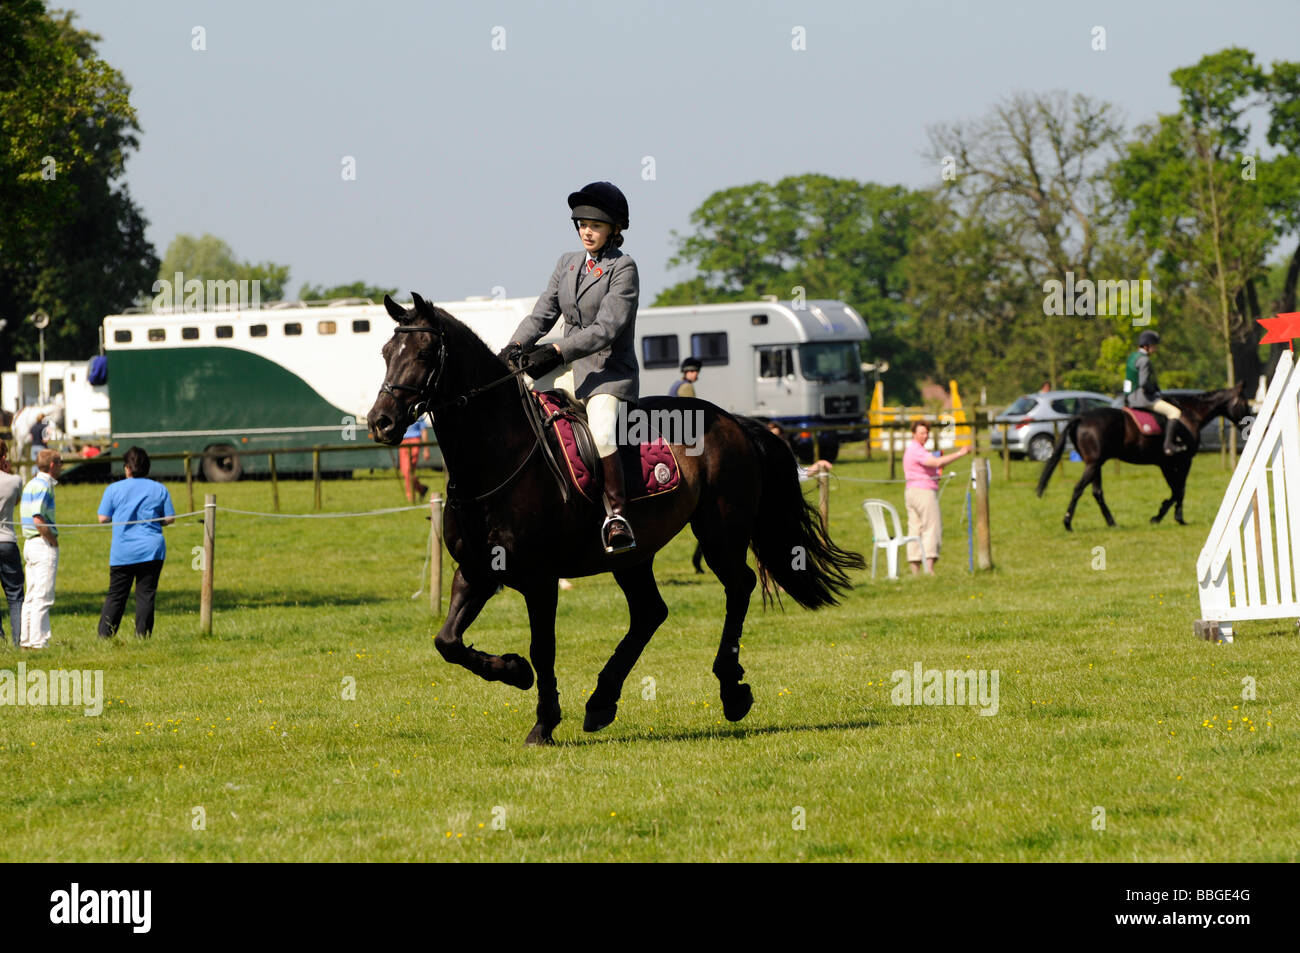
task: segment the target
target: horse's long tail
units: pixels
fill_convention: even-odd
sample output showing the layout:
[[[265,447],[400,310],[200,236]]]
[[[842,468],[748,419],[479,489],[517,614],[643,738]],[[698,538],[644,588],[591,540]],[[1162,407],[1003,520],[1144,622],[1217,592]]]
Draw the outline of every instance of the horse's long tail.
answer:
[[[1058,464],[1063,454],[1067,442],[1072,441],[1079,422],[1079,416],[1071,418],[1062,430],[1057,439],[1052,455],[1045,464],[1037,485],[1036,493],[1038,497],[1042,497],[1051,476]]]
[[[811,610],[838,603],[838,597],[852,585],[844,570],[866,568],[862,554],[841,549],[833,543],[822,528],[817,510],[810,505],[800,488],[796,464],[788,444],[757,421],[740,416],[739,421],[759,457],[762,485],[752,544],[757,560],[765,605],[771,596],[771,579],[802,606]]]

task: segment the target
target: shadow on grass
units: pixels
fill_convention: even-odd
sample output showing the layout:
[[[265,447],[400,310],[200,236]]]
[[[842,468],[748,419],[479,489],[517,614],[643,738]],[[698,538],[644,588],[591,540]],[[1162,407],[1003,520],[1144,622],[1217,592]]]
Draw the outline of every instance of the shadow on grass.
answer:
[[[712,729],[683,730],[660,733],[639,732],[633,735],[587,734],[575,739],[557,742],[559,747],[580,747],[592,745],[649,741],[675,742],[697,740],[726,740],[801,732],[821,732],[857,730],[884,727],[885,723],[877,720],[865,719],[861,720],[845,720],[816,724],[767,725],[752,728],[716,726]]]

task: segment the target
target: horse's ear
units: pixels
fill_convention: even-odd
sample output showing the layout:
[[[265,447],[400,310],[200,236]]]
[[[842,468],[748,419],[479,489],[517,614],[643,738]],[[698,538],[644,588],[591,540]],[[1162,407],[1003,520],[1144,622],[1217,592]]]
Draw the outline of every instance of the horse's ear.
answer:
[[[412,292],[412,296],[416,312],[430,322],[436,322],[436,317],[433,307],[417,293]]]
[[[406,310],[386,293],[384,299],[384,304],[388,312],[393,319],[399,321],[406,317]]]

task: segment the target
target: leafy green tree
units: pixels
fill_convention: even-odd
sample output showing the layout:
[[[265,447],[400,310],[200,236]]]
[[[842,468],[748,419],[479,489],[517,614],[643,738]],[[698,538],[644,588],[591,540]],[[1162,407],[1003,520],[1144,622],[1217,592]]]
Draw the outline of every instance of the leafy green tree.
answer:
[[[319,301],[335,299],[360,298],[367,298],[375,302],[381,301],[386,294],[396,298],[399,294],[398,289],[370,285],[362,281],[356,281],[349,284],[337,285],[329,288],[304,284],[298,292],[298,299],[304,301]]]
[[[886,382],[894,399],[915,400],[914,375],[928,363],[912,341],[903,267],[915,222],[928,203],[927,195],[904,188],[811,174],[729,188],[712,194],[690,217],[695,232],[685,236],[673,233],[679,247],[669,266],[691,265],[696,275],[661,292],[655,305],[754,299],[764,295],[841,299],[859,311],[873,334],[867,352],[873,360],[888,360],[891,366]]]
[[[1243,154],[1251,135],[1248,113],[1268,103],[1270,80],[1247,49],[1231,48],[1203,57],[1196,65],[1176,70],[1170,75],[1180,94],[1180,109],[1140,128],[1113,168],[1113,182],[1128,214],[1130,232],[1139,239],[1151,257],[1167,296],[1177,302],[1177,316],[1215,342],[1229,387],[1241,376],[1251,388],[1261,371],[1258,348],[1261,331],[1255,319],[1261,316],[1259,281],[1265,277],[1267,256],[1282,234],[1295,228],[1300,211],[1287,205],[1300,201],[1289,158],[1263,160]],[[1272,131],[1285,137],[1286,122],[1276,122]]]
[[[185,280],[198,279],[202,281],[255,280],[260,281],[260,296],[263,301],[283,300],[290,273],[289,266],[269,262],[255,263],[237,261],[228,243],[209,233],[197,238],[187,234],[179,234],[171,242],[159,269],[158,278],[172,283],[177,272],[182,273]]]
[[[1054,93],[1011,96],[975,122],[943,124],[930,130],[930,156],[945,175],[931,216],[913,240],[908,270],[922,338],[941,372],[1006,398],[1047,381],[1058,383],[1069,368],[1090,368],[1110,326],[1096,317],[1046,314],[1044,282],[1134,278],[1122,228],[1105,175],[1107,163],[1123,132],[1112,105],[1083,96]]]
[[[8,324],[0,333],[0,353],[6,363],[37,356],[37,333],[22,320],[33,311],[44,308],[53,319],[44,336],[49,357],[81,359],[96,351],[102,316],[121,310],[149,289],[157,264],[156,254],[144,235],[146,222],[120,180],[128,152],[137,147],[139,130],[125,79],[94,52],[100,37],[73,27],[73,14],[50,15],[41,0],[9,0],[0,7],[0,315]]]

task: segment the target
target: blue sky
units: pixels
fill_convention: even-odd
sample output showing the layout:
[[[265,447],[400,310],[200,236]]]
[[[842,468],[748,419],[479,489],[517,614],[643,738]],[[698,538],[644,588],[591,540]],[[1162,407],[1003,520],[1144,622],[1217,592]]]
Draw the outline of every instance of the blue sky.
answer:
[[[631,225],[624,248],[641,266],[643,304],[687,272],[668,269],[673,230],[688,232],[690,213],[715,189],[808,172],[917,187],[936,183],[939,171],[925,155],[929,125],[981,116],[1007,94],[1062,89],[1113,101],[1132,125],[1176,107],[1169,72],[1229,45],[1245,46],[1264,62],[1296,58],[1300,3],[1272,2],[1089,3],[663,2],[444,3],[386,0],[291,3],[272,0],[77,0],[78,24],[103,36],[100,51],[129,81],[143,131],[140,150],[129,159],[127,179],[160,255],[176,233],[213,233],[228,241],[240,258],[290,264],[292,293],[304,282],[335,284],[356,280],[401,287],[444,302],[501,289],[510,297],[538,294],[560,253],[577,246],[564,197],[597,178],[614,181],[629,195]],[[1106,50],[1092,50],[1093,27],[1106,29]],[[342,177],[347,156],[355,158],[355,180]],[[206,49],[193,49],[198,28]]]

